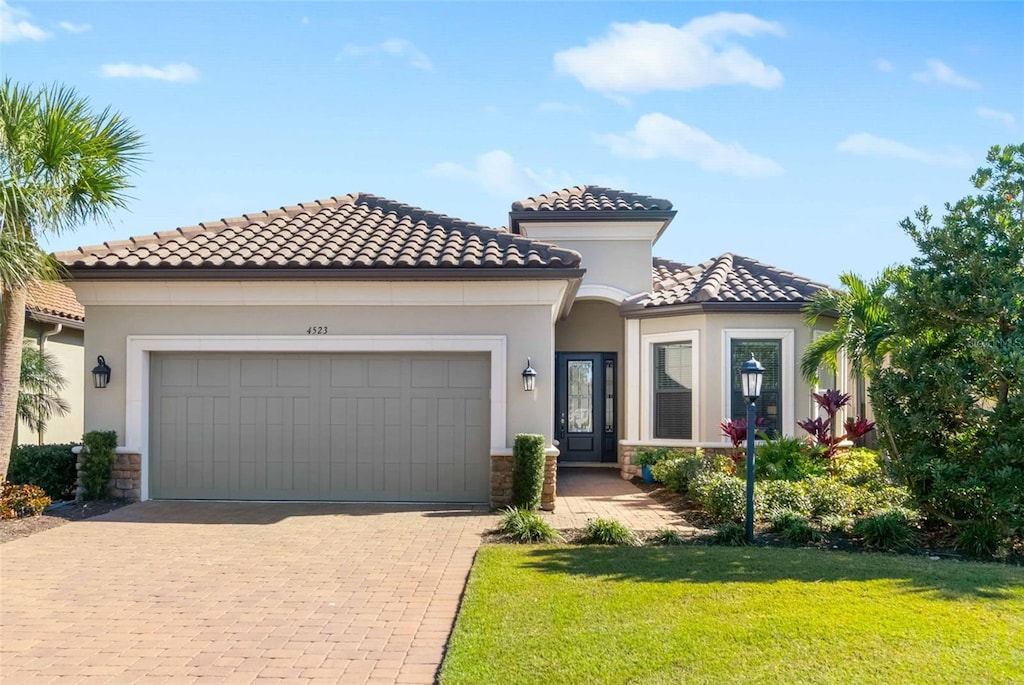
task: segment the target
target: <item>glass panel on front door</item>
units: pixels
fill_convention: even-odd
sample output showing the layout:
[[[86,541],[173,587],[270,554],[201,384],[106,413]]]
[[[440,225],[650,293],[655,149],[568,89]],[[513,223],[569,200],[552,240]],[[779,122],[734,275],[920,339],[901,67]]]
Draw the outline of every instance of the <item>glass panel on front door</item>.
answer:
[[[574,433],[593,433],[593,361],[576,360],[568,362],[567,374],[568,378],[568,431]]]

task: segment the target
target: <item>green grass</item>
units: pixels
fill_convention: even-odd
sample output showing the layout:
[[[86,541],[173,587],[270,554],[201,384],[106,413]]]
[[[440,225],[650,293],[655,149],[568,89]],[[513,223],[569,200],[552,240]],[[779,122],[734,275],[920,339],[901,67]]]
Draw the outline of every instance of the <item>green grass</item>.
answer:
[[[518,684],[803,683],[1024,683],[1024,570],[1016,567],[876,554],[852,554],[796,549],[667,547],[486,546],[478,553],[441,674],[442,685],[477,683]]]

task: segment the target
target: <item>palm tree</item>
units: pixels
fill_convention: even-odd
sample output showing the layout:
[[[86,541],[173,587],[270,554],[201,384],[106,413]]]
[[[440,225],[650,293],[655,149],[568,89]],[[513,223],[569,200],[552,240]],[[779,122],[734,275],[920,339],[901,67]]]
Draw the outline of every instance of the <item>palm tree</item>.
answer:
[[[69,87],[58,85],[42,88],[21,87],[7,77],[0,88],[0,481],[7,473],[16,424],[25,317],[26,285],[40,278],[52,278],[56,267],[38,245],[41,236],[73,229],[85,221],[107,221],[112,210],[126,206],[129,174],[139,167],[143,139],[124,117],[107,109],[94,114],[88,101]]]
[[[819,291],[803,308],[805,322],[813,327],[822,316],[837,317],[835,324],[829,331],[809,344],[801,358],[801,372],[806,379],[816,381],[818,369],[823,367],[833,372],[838,372],[838,352],[845,352],[856,374],[863,378],[880,365],[891,344],[894,333],[890,320],[886,296],[900,273],[894,269],[887,269],[881,277],[865,281],[855,274],[847,272],[839,277],[846,290],[830,289]]]
[[[55,416],[65,416],[70,410],[70,404],[58,394],[67,386],[67,380],[60,371],[59,363],[53,355],[38,347],[32,341],[25,339],[21,362],[20,385],[17,410],[19,418],[38,434],[39,444],[43,444],[43,436],[47,423]]]

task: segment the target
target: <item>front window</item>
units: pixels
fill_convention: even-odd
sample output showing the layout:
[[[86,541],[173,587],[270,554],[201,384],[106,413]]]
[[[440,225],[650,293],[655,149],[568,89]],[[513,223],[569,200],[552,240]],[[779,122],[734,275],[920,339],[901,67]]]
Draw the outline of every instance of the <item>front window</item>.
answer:
[[[782,383],[781,363],[782,359],[782,341],[778,339],[732,339],[730,359],[731,363],[731,419],[746,419],[746,399],[743,395],[740,366],[753,355],[765,368],[762,382],[761,395],[757,402],[758,431],[773,437],[782,433],[781,428],[783,424],[781,391]]]
[[[693,342],[670,342],[653,344],[654,438],[661,439],[692,439],[693,433]]]

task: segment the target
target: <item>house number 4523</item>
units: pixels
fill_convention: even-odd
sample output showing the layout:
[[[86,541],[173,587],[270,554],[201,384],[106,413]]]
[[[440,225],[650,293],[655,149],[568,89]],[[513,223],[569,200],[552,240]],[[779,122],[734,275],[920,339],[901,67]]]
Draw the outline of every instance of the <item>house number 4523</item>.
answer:
[[[325,326],[312,326],[307,329],[307,335],[326,335],[328,332],[328,328]]]

